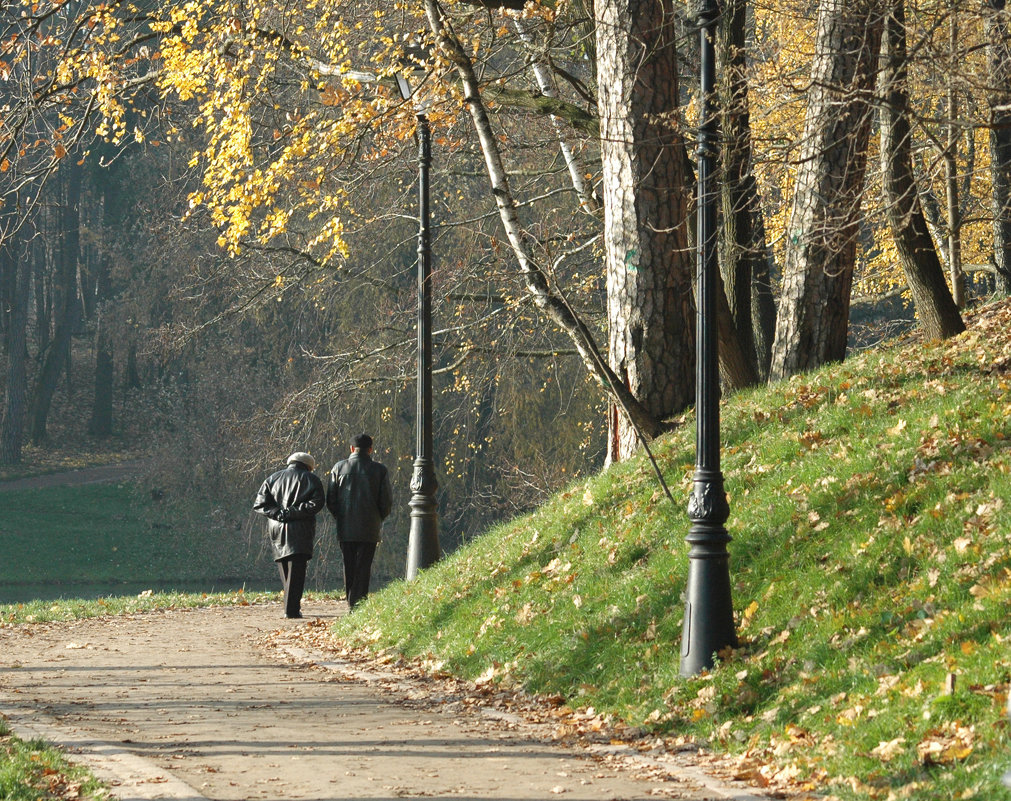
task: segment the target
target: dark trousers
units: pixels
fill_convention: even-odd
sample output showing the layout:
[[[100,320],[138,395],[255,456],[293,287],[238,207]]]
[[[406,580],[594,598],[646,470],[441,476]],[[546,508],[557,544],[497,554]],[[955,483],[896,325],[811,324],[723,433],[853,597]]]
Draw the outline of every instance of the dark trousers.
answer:
[[[284,591],[284,604],[286,617],[301,617],[301,601],[304,589],[307,568],[308,556],[303,554],[296,554],[277,561]]]
[[[361,600],[367,597],[373,560],[376,551],[377,543],[363,542],[341,541],[340,545],[343,557],[346,594],[349,605],[352,609]]]

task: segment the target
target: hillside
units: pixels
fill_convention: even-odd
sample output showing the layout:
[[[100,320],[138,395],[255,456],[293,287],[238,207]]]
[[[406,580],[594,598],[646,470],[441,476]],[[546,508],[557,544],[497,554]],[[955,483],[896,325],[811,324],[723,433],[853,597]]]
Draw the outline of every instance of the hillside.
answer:
[[[686,507],[668,502],[645,460],[633,460],[569,487],[536,512],[491,530],[410,583],[393,584],[335,627],[344,644],[411,658],[433,672],[452,671],[486,686],[517,687],[551,697],[572,732],[648,733],[655,747],[675,747],[689,739],[738,756],[739,773],[757,782],[842,799],[1010,798],[998,779],[1011,762],[1004,711],[1011,669],[1009,604],[1011,582],[1011,308],[1004,302],[972,314],[968,332],[952,341],[926,344],[911,339],[775,386],[727,398],[723,411],[724,470],[731,509],[731,571],[740,645],[709,675],[686,681],[678,676],[688,529]],[[678,432],[656,444],[655,454],[676,496],[687,499],[694,460],[694,422],[689,415]]]

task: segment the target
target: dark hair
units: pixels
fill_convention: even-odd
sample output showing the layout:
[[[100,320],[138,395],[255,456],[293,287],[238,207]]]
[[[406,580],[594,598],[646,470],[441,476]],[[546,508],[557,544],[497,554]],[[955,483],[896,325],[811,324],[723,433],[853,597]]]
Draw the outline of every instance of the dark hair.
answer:
[[[350,444],[355,448],[357,448],[362,451],[370,451],[373,447],[373,438],[367,434],[360,434],[353,437]]]

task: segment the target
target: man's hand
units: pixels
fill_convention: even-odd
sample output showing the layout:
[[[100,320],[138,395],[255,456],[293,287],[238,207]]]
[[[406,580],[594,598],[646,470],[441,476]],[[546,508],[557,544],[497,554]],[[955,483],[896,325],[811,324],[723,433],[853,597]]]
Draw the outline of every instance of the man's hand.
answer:
[[[285,508],[280,508],[276,514],[276,519],[278,522],[285,523],[288,521],[290,514],[289,510]]]

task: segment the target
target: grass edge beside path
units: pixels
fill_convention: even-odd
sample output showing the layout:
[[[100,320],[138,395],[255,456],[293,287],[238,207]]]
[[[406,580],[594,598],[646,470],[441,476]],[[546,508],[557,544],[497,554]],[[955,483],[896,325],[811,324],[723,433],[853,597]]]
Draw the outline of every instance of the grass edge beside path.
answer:
[[[89,600],[74,599],[40,600],[21,603],[0,604],[0,631],[7,627],[46,623],[53,623],[106,616],[139,614],[180,609],[238,606],[280,602],[281,594],[277,591],[253,591],[237,590],[230,592],[208,593],[160,592],[147,591],[131,596],[112,596]],[[306,602],[343,599],[343,591],[307,591],[303,597]]]
[[[67,760],[59,749],[37,740],[25,741],[13,734],[4,719],[0,718],[0,797],[7,801],[38,801],[42,799],[85,799],[100,801],[109,797],[109,790],[85,768]]]

